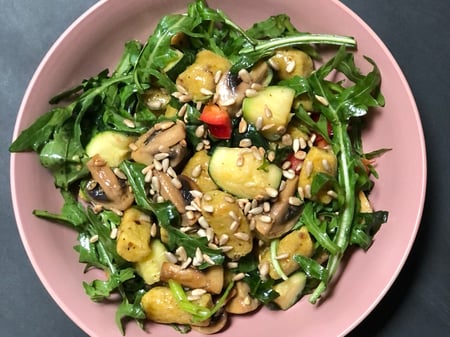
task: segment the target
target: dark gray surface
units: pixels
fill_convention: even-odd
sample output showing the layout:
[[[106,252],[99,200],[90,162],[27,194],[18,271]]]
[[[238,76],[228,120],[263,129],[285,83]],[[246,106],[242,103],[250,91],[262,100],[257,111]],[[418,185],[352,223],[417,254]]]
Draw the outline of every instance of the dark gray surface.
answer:
[[[377,337],[406,336],[450,336],[450,269],[448,261],[450,257],[450,195],[447,184],[450,174],[450,143],[448,139],[450,123],[450,2],[445,0],[346,0],[344,2],[364,19],[389,47],[409,82],[419,109],[426,138],[428,158],[428,183],[426,204],[420,230],[409,259],[394,285],[374,311],[351,333],[350,337],[367,336]],[[2,128],[0,142],[0,184],[1,188],[0,203],[1,234],[0,239],[1,272],[0,281],[0,336],[33,336],[38,337],[75,336],[86,336],[59,308],[44,289],[33,270],[20,241],[12,210],[9,186],[9,155],[7,151],[20,102],[30,78],[47,50],[68,25],[96,1],[90,0],[0,0],[0,43],[1,47],[0,68],[2,72],[0,79],[0,124]]]

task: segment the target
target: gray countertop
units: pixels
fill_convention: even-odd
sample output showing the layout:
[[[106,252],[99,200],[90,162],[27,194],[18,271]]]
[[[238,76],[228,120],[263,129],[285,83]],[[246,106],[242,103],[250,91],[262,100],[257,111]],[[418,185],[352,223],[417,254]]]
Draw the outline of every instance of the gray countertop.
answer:
[[[400,275],[387,294],[370,315],[351,333],[351,337],[363,336],[392,337],[450,336],[450,269],[448,261],[450,257],[450,193],[446,183],[450,174],[450,143],[449,139],[450,115],[449,93],[450,89],[450,2],[446,0],[342,0],[347,5],[364,19],[387,45],[402,69],[410,85],[420,112],[426,140],[428,159],[428,182],[426,203],[420,229],[412,251]],[[1,47],[0,68],[3,74],[0,78],[0,124],[2,128],[0,141],[1,155],[0,165],[1,173],[0,216],[2,233],[0,237],[1,272],[0,281],[0,336],[32,336],[36,337],[71,336],[86,336],[61,310],[51,298],[38,279],[26,255],[19,237],[12,209],[9,185],[9,158],[8,149],[19,105],[29,80],[45,53],[62,32],[81,14],[97,1],[91,0],[0,0],[0,41]]]

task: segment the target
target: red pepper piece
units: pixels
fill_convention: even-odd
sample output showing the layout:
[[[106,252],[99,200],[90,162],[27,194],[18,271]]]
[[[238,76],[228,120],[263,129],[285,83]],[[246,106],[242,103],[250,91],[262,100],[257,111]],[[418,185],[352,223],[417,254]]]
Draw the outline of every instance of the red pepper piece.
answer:
[[[304,160],[296,158],[294,153],[291,153],[286,160],[290,162],[291,163],[290,168],[298,175],[300,171],[301,165],[302,165]]]
[[[218,139],[230,139],[232,131],[231,119],[227,111],[214,104],[209,104],[204,107],[200,116],[200,120],[207,124],[210,132],[212,136]]]

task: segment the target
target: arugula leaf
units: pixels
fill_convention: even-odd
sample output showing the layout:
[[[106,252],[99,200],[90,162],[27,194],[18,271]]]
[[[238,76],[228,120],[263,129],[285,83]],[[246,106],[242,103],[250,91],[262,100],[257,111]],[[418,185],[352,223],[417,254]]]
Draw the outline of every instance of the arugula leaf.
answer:
[[[280,14],[278,15],[274,15],[263,21],[255,23],[245,32],[250,36],[255,39],[264,39],[277,38],[279,37],[298,33],[298,31],[292,24],[288,15],[284,14]]]
[[[270,248],[270,260],[274,269],[279,276],[285,281],[289,278],[288,277],[284,272],[277,258],[277,253],[279,241],[279,239],[275,239],[271,241]]]
[[[276,298],[279,297],[279,293],[274,290],[272,286],[276,283],[273,279],[269,278],[263,281],[257,271],[252,271],[245,273],[244,281],[249,285],[250,290],[250,294],[253,298],[257,299],[262,303],[267,304],[271,302]]]
[[[332,175],[325,173],[321,172],[317,172],[314,176],[311,186],[311,194],[315,196],[318,192],[323,191],[326,187],[330,188],[337,185],[337,183]]]
[[[178,305],[186,312],[190,313],[193,317],[193,322],[201,322],[206,320],[210,318],[222,308],[226,303],[228,296],[234,285],[234,282],[230,282],[227,286],[225,290],[212,308],[203,307],[188,300],[187,296],[182,286],[175,281],[170,279],[168,282],[169,287],[176,300]]]
[[[198,247],[203,253],[208,255],[214,263],[215,265],[219,265],[223,264],[225,258],[221,250],[217,249],[213,249],[208,246],[208,240],[204,237],[194,237],[182,232],[176,228],[172,226],[168,225],[162,225],[162,227],[166,229],[169,235],[169,239],[168,246],[171,251],[181,246],[185,248],[188,257],[194,258]],[[204,263],[197,267],[201,270],[206,268],[210,266],[208,263]]]
[[[85,232],[81,232],[78,236],[77,240],[78,240],[79,244],[73,248],[76,250],[79,255],[79,262],[86,264],[85,270],[87,270],[92,267],[105,270],[104,264],[99,260],[98,252],[95,244],[90,241],[92,237],[89,233]]]
[[[388,217],[388,213],[385,211],[378,211],[370,213],[359,213],[356,218],[356,225],[353,226],[350,238],[350,244],[357,245],[366,250],[371,246],[373,239],[374,234],[377,232],[383,223],[387,222]]]
[[[291,88],[295,90],[295,97],[299,96],[303,94],[308,94],[310,91],[310,85],[307,78],[299,76],[296,75],[291,78],[282,80],[277,83],[281,86],[286,86]]]
[[[263,280],[258,270],[258,261],[257,257],[255,252],[255,254],[249,254],[245,256],[240,259],[237,268],[231,270],[232,272],[239,273],[244,273],[245,275],[242,281],[248,284],[250,290],[249,292],[252,297],[259,300],[262,303],[267,304],[271,302],[280,295],[272,288],[275,283],[274,279],[268,278]]]
[[[142,45],[139,41],[131,40],[125,43],[124,51],[118,64],[115,70],[112,75],[112,77],[119,77],[127,74],[134,69],[139,58],[142,49]]]
[[[299,220],[299,223],[305,225],[311,235],[316,239],[318,243],[330,253],[333,254],[337,254],[340,252],[340,248],[328,235],[326,231],[322,230],[320,223],[319,217],[314,209],[314,203],[310,202],[305,203],[303,211]]]
[[[118,271],[109,276],[107,280],[95,280],[90,283],[84,282],[83,286],[87,294],[93,301],[100,302],[109,297],[113,291],[115,291],[122,283],[135,277],[134,274],[134,269],[130,268],[126,268]]]
[[[198,19],[189,16],[178,14],[164,16],[157,26],[153,34],[149,37],[140,54],[136,64],[134,75],[134,80],[138,88],[142,88],[142,83],[149,83],[150,80],[151,70],[155,70],[158,72],[170,63],[178,59],[178,54],[171,46],[171,38],[177,33],[181,32],[188,33],[200,23]]]
[[[385,153],[386,153],[392,150],[393,149],[387,148],[383,148],[381,149],[375,150],[371,152],[365,153],[363,155],[365,159],[370,160],[374,159],[379,157]]]
[[[91,209],[84,209],[83,207],[69,191],[61,191],[65,201],[60,214],[53,214],[46,211],[41,211],[35,210],[34,214],[40,217],[66,224],[71,226],[79,231],[78,242],[80,243],[74,248],[79,254],[79,261],[86,264],[86,268],[93,267],[99,268],[106,271],[107,278],[104,280],[94,280],[90,283],[84,282],[83,285],[88,296],[95,301],[101,301],[110,296],[113,292],[117,291],[125,297],[124,285],[135,278],[135,271],[128,262],[123,260],[117,253],[115,247],[115,240],[110,237],[111,229],[119,225],[120,217],[112,211],[104,211],[99,214],[95,214]],[[124,315],[126,311],[122,307],[120,315]],[[95,236],[96,240],[91,240]],[[137,312],[136,307],[133,312]]]
[[[328,133],[328,126],[326,117],[325,117],[321,115],[319,116],[319,120],[317,122],[312,119],[310,113],[309,113],[300,105],[295,111],[295,113],[296,117],[300,120],[311,130],[317,133],[323,137],[327,142],[327,143],[331,143],[332,142],[329,134]]]
[[[67,190],[72,182],[76,181],[88,175],[88,171],[84,163],[85,159],[85,150],[73,133],[73,123],[67,123],[55,130],[53,137],[55,137],[44,145],[40,152],[39,157],[42,165],[52,171],[55,179],[55,185]]]
[[[288,15],[284,14],[280,14],[278,15],[272,16],[265,20],[260,22],[255,23],[251,28],[246,31],[248,35],[255,39],[264,40],[274,38],[278,38],[288,36],[294,36],[300,33],[298,29],[292,24]],[[313,45],[308,45],[304,44],[300,46],[296,46],[297,48],[302,50],[315,59],[321,59],[320,55],[314,47]]]
[[[277,49],[285,47],[290,47],[298,45],[322,44],[338,45],[351,47],[355,47],[356,43],[354,39],[350,37],[332,35],[322,34],[299,33],[291,36],[274,38],[267,40],[259,40],[255,43],[248,45],[242,47],[237,57],[231,58],[233,62],[232,72],[237,72],[243,68],[249,68],[255,64],[259,60],[271,56]]]
[[[144,310],[140,304],[142,297],[145,293],[145,289],[140,289],[142,290],[137,291],[134,300],[131,304],[127,297],[124,297],[122,301],[118,307],[115,318],[116,324],[119,328],[119,329],[123,336],[125,333],[123,323],[124,318],[133,318],[138,324],[143,329],[143,322],[146,318]]]
[[[238,126],[241,119],[233,119],[233,129],[230,141],[230,147],[238,147],[241,140],[246,138],[251,140],[254,146],[261,147],[265,149],[269,149],[269,143],[266,138],[263,137],[260,132],[258,132],[253,124],[249,123],[247,125],[247,129],[243,133],[239,132]]]
[[[30,126],[26,129],[22,131],[15,141],[10,145],[9,150],[11,152],[23,152],[32,150],[38,153],[44,144],[46,144],[51,136],[58,127],[64,124],[66,120],[72,116],[72,111],[73,105],[71,105],[66,107],[53,109],[41,116]]]
[[[293,259],[299,264],[301,268],[309,278],[311,278],[319,280],[325,282],[327,282],[328,278],[329,278],[328,271],[326,268],[321,265],[316,261],[308,257],[300,255],[294,255]]]
[[[156,216],[161,226],[171,226],[169,225],[177,226],[180,222],[180,217],[173,204],[169,202],[159,203],[153,203],[148,200],[145,185],[145,177],[141,170],[145,167],[145,165],[129,161],[124,161],[120,164],[120,168],[124,173],[126,175],[131,187],[132,187],[137,205],[143,209],[151,212]]]
[[[88,225],[88,219],[85,213],[85,209],[83,207],[76,199],[71,192],[65,191],[61,191],[61,194],[64,200],[64,203],[60,214],[51,213],[45,210],[34,210],[33,214],[41,218],[60,223],[75,229],[79,232],[85,231]]]

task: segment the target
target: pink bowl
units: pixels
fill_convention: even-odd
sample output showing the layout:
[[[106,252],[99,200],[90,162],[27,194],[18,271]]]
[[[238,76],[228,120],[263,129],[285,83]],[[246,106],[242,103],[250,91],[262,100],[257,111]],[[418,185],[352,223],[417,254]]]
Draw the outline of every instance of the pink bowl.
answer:
[[[345,269],[331,295],[319,306],[314,306],[303,300],[288,312],[274,312],[263,309],[256,314],[244,317],[233,317],[231,326],[219,334],[225,336],[274,336],[282,332],[285,337],[299,336],[344,336],[370,313],[387,291],[397,276],[408,255],[418,230],[424,202],[426,179],[426,157],[422,130],[418,112],[409,87],[399,67],[386,47],[369,27],[356,15],[337,0],[259,0],[257,5],[252,1],[231,0],[223,1],[208,1],[211,7],[219,7],[244,27],[271,15],[284,12],[290,15],[293,23],[302,30],[319,33],[331,33],[354,36],[358,42],[357,59],[364,68],[361,55],[368,55],[377,62],[383,77],[382,90],[386,98],[386,107],[376,113],[368,131],[364,136],[365,149],[394,148],[378,161],[379,180],[371,196],[375,208],[390,210],[389,221],[380,230],[372,247],[367,253],[358,250],[345,262]],[[76,243],[76,233],[64,227],[38,219],[31,214],[34,209],[43,209],[58,212],[62,203],[59,194],[54,188],[52,176],[40,165],[36,154],[11,154],[11,183],[14,209],[20,234],[27,253],[39,277],[52,297],[74,322],[90,336],[121,336],[114,322],[116,306],[91,302],[84,292],[81,281],[91,279],[92,275],[85,275],[73,247]],[[70,26],[49,51],[38,68],[25,94],[16,123],[15,136],[49,108],[48,98],[109,66],[111,70],[118,60],[125,41],[132,39],[145,40],[160,17],[165,14],[185,11],[186,0],[110,0],[99,2]],[[126,336],[180,336],[169,327],[150,324],[147,333],[142,331],[134,324],[128,324]],[[194,331],[190,336],[198,336]]]

